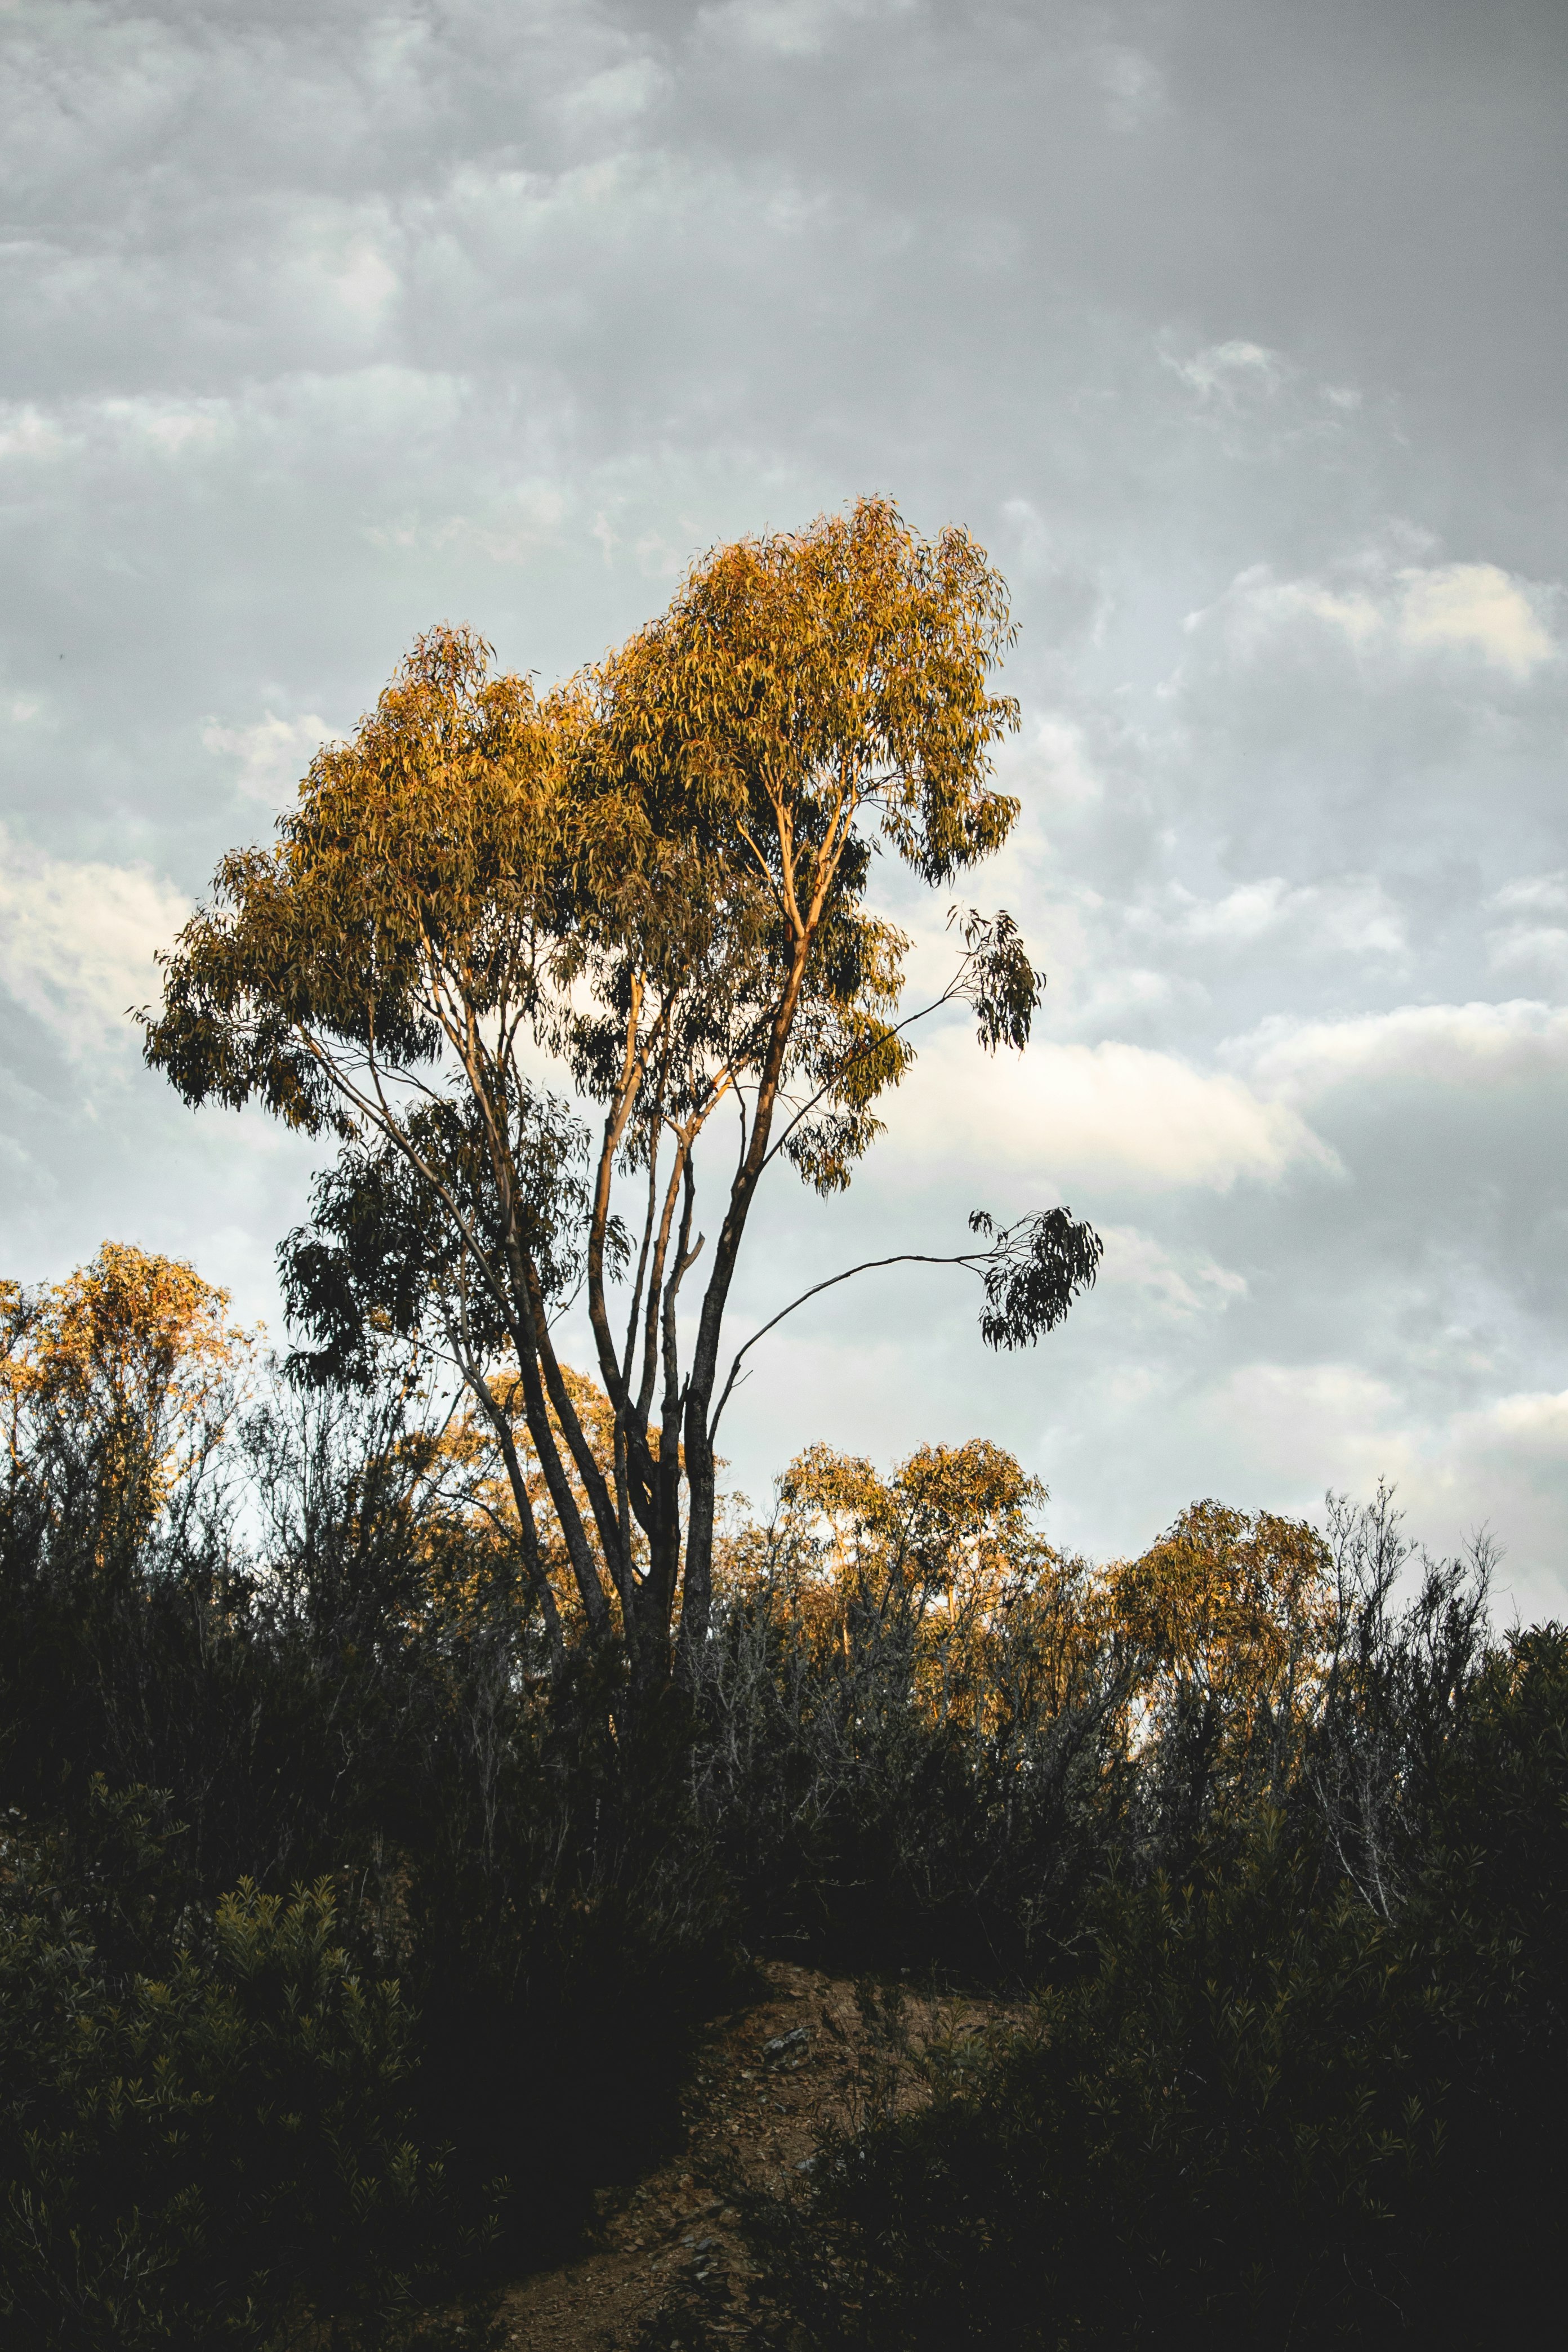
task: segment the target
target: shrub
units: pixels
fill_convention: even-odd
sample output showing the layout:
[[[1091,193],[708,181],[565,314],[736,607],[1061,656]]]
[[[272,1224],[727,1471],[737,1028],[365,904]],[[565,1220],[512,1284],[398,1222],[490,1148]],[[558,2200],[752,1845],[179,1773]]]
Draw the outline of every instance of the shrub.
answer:
[[[995,2034],[979,2055],[927,2054],[930,2105],[826,2145],[810,2190],[754,2216],[773,2305],[810,2343],[913,2352],[955,2346],[1378,2344],[1406,2336],[1443,2347],[1510,2340],[1552,2305],[1559,2221],[1568,2179],[1560,2126],[1568,2078],[1563,1926],[1568,1901],[1568,1635],[1553,1626],[1516,1637],[1452,1675],[1452,1649],[1433,1639],[1455,1590],[1439,1576],[1389,1638],[1407,1671],[1384,1678],[1383,1701],[1405,1707],[1405,1732],[1385,1722],[1384,1752],[1405,1759],[1406,1787],[1385,1792],[1380,1820],[1409,1805],[1422,1835],[1400,1840],[1406,1875],[1400,1903],[1384,1917],[1336,1867],[1336,1835],[1306,1803],[1287,1813],[1266,1802],[1187,1881],[1110,1888],[1097,1911],[1098,1966],[1080,1981],[1045,1991],[1026,2030]]]
[[[1074,1592],[1064,1578],[995,1619],[976,1672],[973,1627],[962,1619],[923,1617],[918,1591],[902,1583],[836,1596],[834,1639],[825,1640],[815,1597],[784,1575],[726,1600],[701,1662],[693,1775],[698,1817],[752,1942],[763,1948],[789,1944],[839,1969],[926,1968],[994,1983],[1059,1964],[1079,1940],[1085,1891],[1098,1882],[1125,1824],[1131,1788],[1121,1729],[1127,1695],[1126,1666],[1110,1642],[1072,1640]]]
[[[13,1825],[0,1919],[0,2168],[8,2185],[0,2216],[0,2314],[8,2347],[115,2347],[270,2344],[289,2316],[331,2314],[335,2344],[379,2343],[434,2278],[454,2234],[439,2167],[411,2137],[407,2021],[395,1983],[363,1980],[337,1940],[333,1893],[324,1883],[283,1899],[246,1885],[219,1902],[196,1941],[166,1941],[156,1974],[122,1964],[151,1959],[159,1938],[156,1889],[129,1908],[117,1892],[121,1950],[97,1942],[89,1913],[72,1907],[60,1848],[31,1846]],[[99,1794],[127,1856],[120,1885],[149,1877],[150,1809]]]

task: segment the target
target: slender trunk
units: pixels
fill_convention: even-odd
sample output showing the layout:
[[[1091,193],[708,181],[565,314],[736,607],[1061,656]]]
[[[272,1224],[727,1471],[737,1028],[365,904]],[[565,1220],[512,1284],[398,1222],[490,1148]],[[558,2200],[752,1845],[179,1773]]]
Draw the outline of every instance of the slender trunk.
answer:
[[[520,1543],[526,1579],[542,1612],[552,1668],[558,1671],[564,1662],[564,1642],[559,1610],[544,1566],[531,1505],[507,1414],[496,1402],[481,1375],[465,1367],[470,1386],[487,1414],[502,1455],[518,1517]]]
[[[521,1315],[511,1334],[517,1356],[529,1432],[558,1519],[590,1628],[598,1638],[606,1637],[611,1630],[608,1604],[577,1506],[555,1442],[540,1368],[537,1328],[524,1270],[520,1262],[513,1266],[515,1294]]]

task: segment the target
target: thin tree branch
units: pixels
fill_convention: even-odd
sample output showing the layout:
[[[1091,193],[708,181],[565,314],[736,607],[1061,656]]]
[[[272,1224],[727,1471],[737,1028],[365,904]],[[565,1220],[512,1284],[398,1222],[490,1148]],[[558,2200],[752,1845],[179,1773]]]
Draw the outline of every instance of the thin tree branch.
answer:
[[[815,1285],[779,1311],[736,1351],[725,1386],[709,1425],[708,1438],[711,1441],[736,1380],[742,1360],[754,1345],[799,1307],[822,1292],[865,1272],[904,1263],[920,1263],[939,1265],[961,1265],[976,1272],[989,1253],[966,1252],[949,1255],[908,1252],[860,1263]]]

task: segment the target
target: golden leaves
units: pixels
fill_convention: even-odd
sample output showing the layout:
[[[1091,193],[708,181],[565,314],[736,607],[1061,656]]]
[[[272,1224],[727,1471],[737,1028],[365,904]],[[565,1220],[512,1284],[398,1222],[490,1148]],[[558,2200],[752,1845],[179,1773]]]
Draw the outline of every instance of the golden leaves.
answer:
[[[26,1475],[26,1463],[41,1458],[37,1438],[50,1418],[68,1424],[76,1443],[97,1447],[100,1477],[111,1488],[142,1490],[146,1508],[156,1511],[222,1438],[254,1337],[228,1320],[228,1293],[206,1282],[186,1263],[105,1241],[95,1258],[59,1284],[27,1292],[16,1284],[0,1285],[0,1402],[6,1416],[12,1479]]]
[[[752,865],[798,936],[862,805],[902,856],[934,881],[999,845],[1017,805],[986,788],[988,747],[1017,724],[1016,703],[988,692],[987,673],[1014,636],[1004,583],[967,533],[947,530],[933,545],[910,530],[889,500],[870,499],[805,529],[718,548],[694,568],[664,616],[647,625],[595,673],[598,754],[705,829],[715,848]]]
[[[816,1646],[851,1659],[872,1618],[883,1628],[899,1624],[910,1643],[915,1693],[931,1715],[972,1727],[1004,1702],[1007,1678],[994,1672],[1000,1640],[1031,1653],[1031,1671],[1047,1678],[1059,1705],[1100,1635],[1079,1604],[1083,1563],[1065,1559],[1044,1539],[1033,1518],[1046,1491],[1005,1448],[979,1438],[960,1445],[921,1445],[885,1478],[868,1462],[819,1444],[795,1459],[780,1484],[781,1510],[770,1547],[739,1544],[735,1560],[742,1580],[763,1573]]]
[[[1331,1563],[1323,1539],[1306,1523],[1199,1501],[1140,1559],[1093,1568],[1052,1548],[1035,1522],[1045,1490],[1005,1448],[980,1439],[960,1446],[923,1445],[885,1477],[868,1461],[819,1444],[796,1458],[780,1484],[781,1514],[771,1551],[754,1541],[736,1553],[744,1571],[782,1577],[791,1605],[818,1642],[849,1654],[863,1612],[905,1612],[916,1643],[916,1682],[930,1702],[967,1721],[977,1694],[991,1688],[989,1663],[1004,1629],[1013,1651],[1031,1647],[1062,1704],[1094,1656],[1115,1656],[1124,1676],[1126,1736],[1133,1740],[1194,1703],[1210,1709],[1222,1768],[1239,1767],[1258,1741],[1308,1711],[1327,1664],[1337,1621]]]
[[[591,1616],[607,1578],[626,1602],[646,1544],[662,1607],[673,1610],[683,1543],[702,1589],[711,1508],[711,1404],[725,1301],[752,1198],[772,1158],[783,1155],[819,1191],[839,1190],[879,1129],[872,1106],[911,1059],[897,1019],[908,940],[863,905],[878,840],[936,883],[1000,845],[1018,809],[990,785],[990,747],[1016,722],[1016,704],[991,692],[990,673],[1013,636],[1005,583],[965,532],[922,539],[887,499],[870,499],[803,529],[719,547],[695,566],[667,610],[605,660],[541,699],[527,678],[495,675],[491,647],[471,629],[440,625],[419,638],[353,736],[318,751],[273,849],[237,852],[165,962],[163,1013],[147,1018],[146,1055],[192,1101],[255,1099],[305,1131],[334,1130],[352,1151],[373,1135],[416,1172],[440,1234],[406,1299],[439,1321],[465,1379],[477,1381],[469,1299],[506,1331],[521,1372],[543,1365],[555,1420],[529,1384],[529,1427]],[[600,1376],[619,1416],[615,1498],[533,1303],[539,1280],[519,1109],[537,1052],[561,1057],[606,1117],[592,1200],[574,1201]],[[679,1378],[676,1290],[704,1244],[694,1210],[693,1149],[721,1104],[736,1113],[740,1147],[722,1215],[712,1223],[689,1377]],[[614,1182],[647,1171],[641,1379],[612,1336],[604,1284],[619,1231]],[[1033,971],[1016,958],[981,1000],[982,1031],[1021,1044],[1034,1000]],[[437,1167],[426,1146],[430,1101],[451,1089],[474,1148],[467,1171]],[[650,1443],[650,1402],[661,1378],[666,1446],[683,1415],[690,1525]]]
[[[988,786],[988,747],[1016,720],[1013,704],[988,692],[988,672],[1013,635],[1004,583],[964,532],[923,541],[883,499],[804,529],[719,548],[695,567],[667,612],[605,661],[540,700],[528,678],[493,674],[491,649],[474,630],[443,625],[421,635],[352,739],[319,750],[272,849],[231,854],[166,964],[164,1011],[148,1021],[147,1055],[193,1100],[261,1098],[288,1122],[312,1131],[365,1117],[385,1075],[454,1061],[476,1086],[488,1053],[504,1064],[517,1024],[573,1061],[590,1089],[625,1059],[598,1037],[641,992],[663,1039],[678,1118],[754,1075],[771,1091],[797,1075],[824,1097],[821,1136],[794,1153],[810,1181],[837,1186],[878,1130],[868,1105],[900,1076],[909,1054],[877,1025],[899,1000],[906,940],[862,911],[872,832],[937,880],[999,845],[1017,807]]]

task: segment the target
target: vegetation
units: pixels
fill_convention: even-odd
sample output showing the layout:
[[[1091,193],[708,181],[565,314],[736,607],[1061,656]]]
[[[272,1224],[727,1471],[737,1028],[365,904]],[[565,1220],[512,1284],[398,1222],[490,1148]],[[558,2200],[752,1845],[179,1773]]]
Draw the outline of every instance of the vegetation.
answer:
[[[440,2168],[416,2147],[407,2086],[408,2028],[395,1982],[363,1980],[337,1940],[333,1888],[324,1881],[285,1900],[243,1883],[208,1915],[168,1920],[170,1832],[141,1793],[114,1800],[98,1780],[89,1784],[79,1825],[35,1843],[15,1830],[7,1842],[0,1995],[5,2034],[4,2139],[8,2197],[0,2225],[7,2343],[96,2347],[275,2342],[315,2309],[332,2312],[341,2343],[384,2342],[396,2334],[434,2250],[465,2235],[446,2205]]]
[[[1390,1619],[1384,1581],[1354,1583],[1318,1700],[1300,1723],[1297,1767],[1287,1784],[1238,1809],[1225,1796],[1184,1869],[1137,1874],[1124,1856],[1088,1906],[1089,1965],[1046,1979],[1026,2023],[974,2048],[915,2053],[930,2099],[823,2147],[811,2188],[752,2215],[769,2285],[758,2337],[840,2346],[1426,2343],[1454,2347],[1514,2339],[1555,2306],[1565,2060],[1562,1928],[1568,1865],[1568,1639],[1557,1626],[1484,1643],[1474,1582],[1430,1567],[1407,1610]],[[1386,1517],[1341,1523],[1350,1546],[1388,1558]]]
[[[721,1364],[722,1318],[758,1186],[781,1158],[822,1193],[838,1192],[881,1126],[873,1107],[913,1059],[900,1004],[908,938],[865,905],[874,851],[885,845],[931,887],[945,885],[1001,846],[1018,804],[990,786],[988,750],[1017,719],[987,677],[1011,635],[1004,583],[961,530],[927,543],[874,499],[799,533],[724,547],[696,568],[665,615],[542,703],[526,679],[490,675],[488,648],[471,633],[442,628],[423,638],[353,740],[319,753],[275,850],[235,853],[168,962],[164,1010],[147,1024],[147,1056],[191,1101],[261,1102],[292,1125],[342,1143],[284,1265],[291,1318],[314,1344],[295,1360],[309,1378],[366,1381],[368,1335],[384,1328],[441,1349],[485,1419],[510,1480],[517,1550],[559,1665],[567,1643],[515,1433],[523,1427],[588,1632],[622,1642],[637,1692],[664,1684],[677,1615],[689,1656],[707,1636],[712,1597],[717,1428],[733,1378]],[[1097,1265],[1099,1240],[1059,1209],[997,1231],[983,1214],[987,1338],[1015,1347],[1056,1323]],[[1041,985],[1011,919],[955,910],[963,950],[937,1003],[969,1002],[984,1047],[1025,1045]],[[553,1317],[584,1291],[612,1443],[596,1451],[554,1347]],[[721,1115],[737,1139],[687,1362],[677,1303],[708,1245],[698,1223],[700,1159],[716,1158]],[[597,1139],[535,1074],[551,1055],[602,1119]],[[504,1357],[516,1417],[490,1385]]]
[[[191,1099],[258,1100],[339,1149],[280,1261],[300,1347],[279,1365],[192,1267],[115,1244],[58,1286],[0,1288],[0,2329],[22,2349],[408,2345],[483,2341],[496,2283],[577,2242],[597,2187],[634,2176],[669,2137],[692,2034],[779,1949],[862,1974],[900,2084],[789,2192],[753,2205],[757,2340],[800,2347],[1491,2341],[1549,2305],[1566,2058],[1568,1638],[1555,1626],[1492,1638],[1486,1566],[1414,1559],[1386,1498],[1312,1527],[1198,1501],[1137,1560],[1093,1565],[1046,1540],[1040,1485],[990,1442],[922,1445],[889,1471],[817,1445],[787,1466],[765,1520],[719,1490],[723,1313],[758,1184],[777,1158],[826,1192],[845,1184],[910,1056],[899,936],[865,904],[874,840],[941,885],[1001,842],[1016,811],[986,781],[986,749],[1013,715],[987,681],[1008,632],[1002,583],[960,533],[928,545],[873,503],[800,535],[719,551],[629,647],[542,702],[461,631],[424,639],[353,741],[320,755],[274,851],[237,854],[174,951],[147,1052]],[[1019,1347],[1051,1328],[1096,1273],[1098,1238],[1063,1209],[970,1225],[985,1341]],[[952,981],[989,1046],[1024,1043],[1041,984],[1009,919],[962,912]],[[911,2043],[897,1990],[912,1976],[1005,1992],[1013,2023],[960,2049]],[[737,1137],[707,1258],[696,1214],[721,1113]],[[551,1055],[599,1120],[597,1138],[536,1076]],[[560,1355],[563,1307],[585,1301],[591,1372]],[[704,2339],[698,2307],[664,2323],[665,2343]]]
[[[710,1630],[690,1684],[616,1727],[616,1659],[583,1637],[556,1668],[543,1613],[512,1568],[493,1466],[396,1356],[358,1396],[301,1395],[270,1376],[191,1270],[116,1249],[51,1294],[8,1293],[9,1466],[3,1526],[0,2126],[6,2155],[0,2316],[18,2345],[283,2344],[329,2315],[341,2345],[409,2341],[446,2302],[570,2245],[598,2184],[634,2174],[668,2133],[689,2031],[743,1986],[748,1951],[786,1949],[892,1983],[930,1972],[1028,1998],[1023,2022],[961,2050],[914,2053],[930,2096],[829,2144],[793,2198],[755,2210],[760,2335],[828,2345],[1118,2342],[1201,2328],[1217,2341],[1479,2340],[1544,2292],[1562,2166],[1568,1644],[1553,1627],[1490,1641],[1483,1570],[1408,1563],[1389,1509],[1339,1514],[1330,1544],[1299,1523],[1196,1505],[1140,1560],[1092,1569],[1041,1538],[1038,1487],[996,1446],[922,1447],[889,1475],[818,1446],[790,1466],[768,1525],[731,1518],[717,1549]]]

